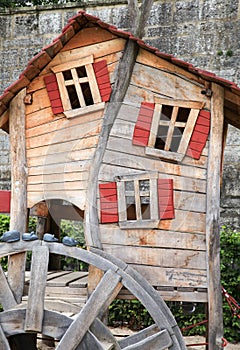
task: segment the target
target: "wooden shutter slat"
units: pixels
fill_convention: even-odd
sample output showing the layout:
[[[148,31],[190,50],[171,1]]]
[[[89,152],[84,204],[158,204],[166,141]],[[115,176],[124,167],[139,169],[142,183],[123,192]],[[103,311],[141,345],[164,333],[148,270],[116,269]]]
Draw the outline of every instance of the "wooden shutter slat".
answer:
[[[0,193],[0,213],[10,213],[11,194],[11,192],[6,190],[1,190]]]
[[[187,155],[197,160],[199,159],[206,144],[210,128],[210,112],[206,110],[200,110],[199,115],[196,122],[191,138],[189,144],[186,154]]]
[[[132,142],[134,145],[143,146],[147,146],[150,134],[152,120],[154,111],[154,107],[155,105],[154,103],[142,102],[141,105],[137,121],[134,130]]]
[[[105,60],[104,60],[97,62],[93,63],[93,67],[97,82],[102,101],[103,102],[107,102],[109,101],[112,90],[110,82],[110,79],[108,70],[107,65],[107,61]]]
[[[173,219],[175,216],[174,210],[173,189],[173,180],[171,179],[158,179],[158,198],[159,212],[159,216],[160,220],[165,219]]]
[[[117,189],[116,182],[112,182],[104,184],[99,184],[100,202],[100,219],[101,223],[114,223],[119,221],[118,210],[118,206]]]
[[[56,76],[54,75],[56,74],[52,74],[47,76],[46,77],[45,75],[44,80],[48,94],[50,101],[52,109],[53,114],[56,114],[63,113],[63,107],[60,94]]]

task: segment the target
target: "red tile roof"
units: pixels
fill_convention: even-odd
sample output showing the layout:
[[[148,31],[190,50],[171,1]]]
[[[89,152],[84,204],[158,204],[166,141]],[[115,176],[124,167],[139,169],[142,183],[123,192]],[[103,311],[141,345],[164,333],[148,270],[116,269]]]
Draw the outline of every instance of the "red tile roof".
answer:
[[[20,90],[28,85],[63,47],[71,38],[89,22],[91,22],[103,28],[120,37],[133,40],[137,42],[139,46],[155,54],[165,60],[172,62],[174,65],[179,66],[188,71],[208,81],[216,83],[231,90],[235,95],[240,95],[240,88],[234,83],[219,77],[212,73],[195,67],[191,64],[176,58],[173,55],[164,53],[153,47],[148,45],[138,38],[133,36],[130,32],[123,31],[118,29],[114,26],[101,21],[100,19],[81,10],[80,12],[69,20],[67,25],[63,28],[62,33],[49,45],[43,48],[42,51],[32,58],[25,69],[20,76],[19,79],[9,86],[0,97],[0,117],[6,109],[7,110],[10,101]]]

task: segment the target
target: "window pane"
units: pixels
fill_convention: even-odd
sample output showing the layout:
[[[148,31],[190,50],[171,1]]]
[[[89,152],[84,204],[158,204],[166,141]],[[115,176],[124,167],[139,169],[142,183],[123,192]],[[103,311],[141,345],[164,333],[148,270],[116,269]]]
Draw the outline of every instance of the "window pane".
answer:
[[[131,204],[133,205],[129,205],[127,208],[127,220],[135,220],[137,219],[136,214],[136,208],[135,204]]]
[[[77,74],[79,78],[86,77],[87,77],[87,75],[86,71],[85,66],[81,66],[81,67],[76,68]]]
[[[63,73],[63,76],[65,81],[68,80],[72,80],[73,79],[72,76],[71,70],[69,70],[61,72]]]
[[[162,105],[161,120],[170,120],[172,115],[173,107],[171,106],[166,105]]]
[[[84,83],[82,83],[81,86],[82,91],[84,98],[86,106],[91,105],[93,105],[94,104],[91,92],[90,87],[88,82]]]
[[[150,184],[148,179],[144,180],[140,180],[139,183],[139,187],[140,191],[149,191],[150,189]]]
[[[178,112],[177,119],[176,121],[180,122],[184,122],[186,123],[188,119],[190,112],[190,108],[184,108],[180,107]]]
[[[134,181],[126,181],[125,184],[125,190],[128,191],[134,191]]]
[[[177,152],[178,150],[178,148],[180,144],[182,136],[184,129],[185,128],[175,127],[174,130],[172,139],[170,149],[173,152]]]
[[[76,89],[74,85],[70,85],[66,87],[68,92],[69,97],[72,109],[80,108],[80,105],[76,90]]]
[[[168,131],[168,126],[165,126],[159,125],[157,133],[155,145],[154,147],[158,149],[164,150]]]

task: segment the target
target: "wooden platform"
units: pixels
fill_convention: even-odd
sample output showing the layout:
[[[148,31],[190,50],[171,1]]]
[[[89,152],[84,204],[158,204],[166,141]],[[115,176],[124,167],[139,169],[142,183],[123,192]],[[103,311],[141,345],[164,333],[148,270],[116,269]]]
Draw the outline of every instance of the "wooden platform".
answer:
[[[76,271],[78,272],[66,271],[49,271],[47,277],[47,281],[45,293],[46,298],[45,301],[45,308],[50,310],[62,312],[68,316],[72,316],[77,313],[78,313],[85,303],[87,298],[87,290],[88,272]],[[23,302],[26,302],[28,293],[30,277],[30,272],[26,272],[26,275],[24,291]]]
[[[87,298],[87,294],[88,272],[78,271],[49,271],[48,273],[45,294],[49,302],[52,301],[50,309],[52,309],[54,302],[59,301],[76,305],[82,307],[85,302]],[[162,286],[164,287],[154,287],[163,298],[164,300],[171,301],[175,301],[179,300],[179,293],[181,293],[181,297],[187,301],[190,301],[189,294],[196,294],[196,299],[192,298],[192,302],[200,301],[201,302],[206,302],[206,289],[182,288],[171,288]],[[132,299],[135,297],[126,289],[123,287],[118,296],[118,298],[123,299]],[[26,299],[28,292],[30,277],[30,272],[26,272],[25,286],[24,291],[24,296],[23,300]],[[65,312],[67,307],[62,304]]]

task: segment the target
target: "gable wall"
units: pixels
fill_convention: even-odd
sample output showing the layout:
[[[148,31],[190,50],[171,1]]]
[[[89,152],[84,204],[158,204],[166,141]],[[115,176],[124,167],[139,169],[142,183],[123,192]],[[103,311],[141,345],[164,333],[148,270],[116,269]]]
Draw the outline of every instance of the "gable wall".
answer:
[[[240,83],[238,64],[240,47],[238,38],[239,24],[239,0],[204,0],[200,1],[186,0],[182,1],[176,0],[160,0],[154,2],[145,39],[150,44],[157,47],[161,50],[175,55],[204,69],[212,71],[220,76]],[[0,42],[0,94],[11,83],[15,81],[28,62],[41,48],[49,43],[58,35],[68,19],[82,8],[108,22],[116,25],[120,28],[126,29],[129,25],[126,14],[126,0],[110,0],[106,3],[96,0],[91,2],[91,7],[71,4],[67,4],[64,9],[59,6],[53,9],[46,7],[22,9],[0,10],[1,37]],[[240,173],[239,165],[240,143],[240,132],[231,128],[227,142],[223,183],[224,185],[222,196],[222,220],[232,223],[236,227],[240,227],[240,209],[239,205],[240,191],[238,184]],[[9,188],[9,165],[4,164],[8,157],[3,150],[0,167],[2,181],[1,188]],[[4,149],[8,148],[6,135],[1,138],[4,142]]]
[[[159,158],[146,156],[144,147],[138,146],[132,144],[133,133],[142,101],[155,102],[152,96],[205,102],[204,108],[210,109],[210,100],[201,94],[202,87],[191,83],[181,77],[181,68],[177,75],[172,73],[173,65],[164,65],[161,59],[155,59],[155,67],[151,67],[152,55],[141,49],[137,61],[126,97],[111,131],[101,169],[99,180],[103,182],[115,182],[115,176],[119,176],[157,171],[160,179],[173,179],[175,218],[170,220],[161,220],[157,229],[120,229],[118,224],[100,224],[101,240],[105,251],[125,261],[143,274],[148,281],[158,289],[165,289],[163,293],[165,299],[180,300],[206,301],[206,295],[203,291],[207,288],[206,263],[206,193],[208,150],[208,141],[199,160],[195,160],[187,156],[181,162],[175,163],[160,160]],[[195,292],[197,288],[203,289],[200,293]],[[174,287],[176,292],[171,292]]]
[[[111,84],[114,83],[114,71],[120,57],[125,44],[125,40],[118,38],[102,29],[92,27],[83,30],[77,34],[77,40],[74,36],[56,57],[47,65],[38,78],[34,79],[27,89],[27,94],[31,94],[32,104],[26,106],[26,139],[28,170],[28,208],[44,199],[58,198],[66,200],[74,204],[84,211],[86,199],[86,191],[88,187],[88,175],[95,149],[98,142],[98,138],[102,123],[103,110],[101,110],[67,119],[62,113],[54,116],[44,81],[45,77],[52,73],[51,68],[60,64],[65,64],[72,60],[81,62],[81,58],[84,58],[90,54],[94,56],[94,62],[106,60]]]

